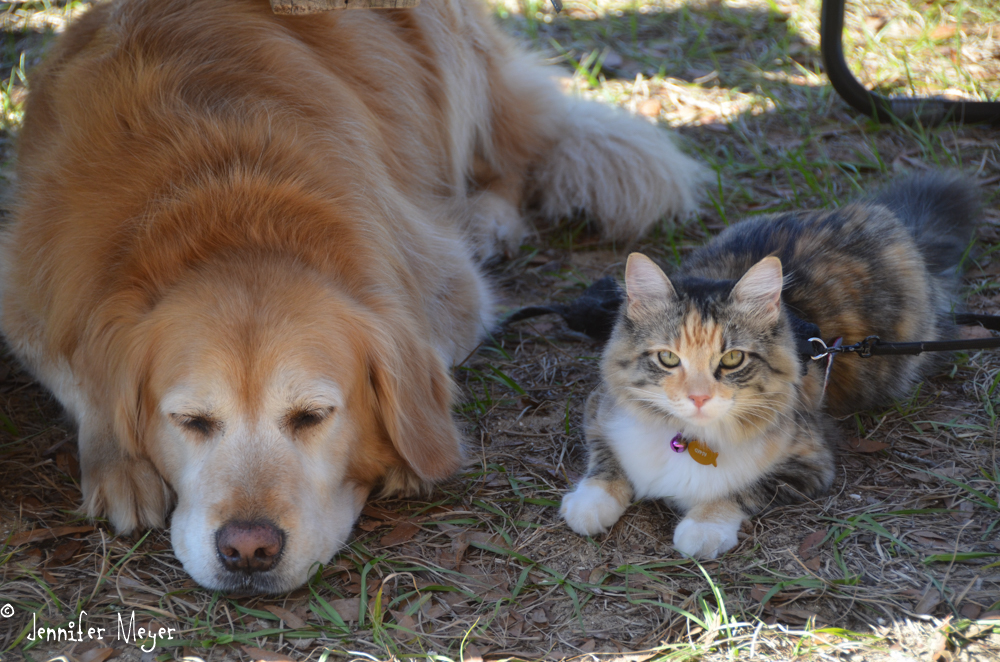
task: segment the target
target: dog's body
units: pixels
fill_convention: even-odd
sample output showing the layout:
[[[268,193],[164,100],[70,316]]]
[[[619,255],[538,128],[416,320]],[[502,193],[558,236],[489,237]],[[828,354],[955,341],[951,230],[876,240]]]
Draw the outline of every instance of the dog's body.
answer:
[[[272,16],[266,0],[129,0],[96,7],[71,27],[33,77],[19,153],[19,193],[15,217],[2,236],[2,328],[13,351],[60,400],[78,425],[85,510],[109,518],[118,530],[162,525],[176,500],[171,530],[176,553],[197,581],[214,589],[275,592],[295,587],[341,546],[372,487],[403,493],[453,473],[461,463],[448,366],[471,353],[492,320],[490,292],[474,261],[515,248],[524,232],[521,210],[529,198],[549,218],[582,208],[600,221],[608,237],[635,237],[661,216],[690,213],[701,170],[651,126],[556,94],[545,72],[509,46],[474,2],[426,0],[417,10],[333,12],[301,18]]]

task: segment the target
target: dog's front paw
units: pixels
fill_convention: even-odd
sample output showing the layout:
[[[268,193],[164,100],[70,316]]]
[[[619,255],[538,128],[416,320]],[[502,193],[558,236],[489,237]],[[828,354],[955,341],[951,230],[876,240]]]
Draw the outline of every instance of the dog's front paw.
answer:
[[[674,535],[674,547],[684,555],[700,559],[713,559],[735,547],[738,543],[737,534],[741,522],[720,522],[698,521],[686,516],[676,527]]]
[[[605,481],[594,479],[585,479],[571,492],[564,496],[560,510],[562,516],[573,531],[581,535],[588,536],[603,533],[616,523],[627,507],[628,503],[623,503],[607,489],[608,485]]]
[[[527,227],[518,208],[501,196],[488,191],[484,191],[466,199],[464,212],[460,215],[466,228],[465,233],[472,250],[474,259],[481,263],[489,262],[498,257],[510,259],[517,254],[523,238],[527,231]]]
[[[128,533],[137,529],[163,527],[173,502],[173,493],[150,462],[139,458],[122,458],[106,463],[96,463],[92,466],[82,466],[83,511],[90,517],[106,517],[118,533]]]

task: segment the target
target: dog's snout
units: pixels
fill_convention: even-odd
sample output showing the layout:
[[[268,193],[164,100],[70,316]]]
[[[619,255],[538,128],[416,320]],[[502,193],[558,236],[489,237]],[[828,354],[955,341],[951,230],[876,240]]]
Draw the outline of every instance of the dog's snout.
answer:
[[[216,536],[218,553],[225,567],[230,571],[259,572],[270,570],[275,564],[281,553],[284,543],[284,533],[269,521],[230,521],[219,529]]]

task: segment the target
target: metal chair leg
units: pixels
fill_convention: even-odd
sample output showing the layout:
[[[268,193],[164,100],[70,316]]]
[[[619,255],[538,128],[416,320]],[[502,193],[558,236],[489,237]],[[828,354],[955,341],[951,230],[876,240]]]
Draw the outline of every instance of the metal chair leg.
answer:
[[[986,122],[1000,124],[1000,102],[956,101],[933,97],[885,97],[868,90],[854,77],[845,60],[842,41],[846,0],[823,0],[821,9],[820,46],[826,72],[834,89],[852,107],[882,122],[890,122],[895,120],[917,121],[924,125],[935,125],[947,122],[971,123]]]

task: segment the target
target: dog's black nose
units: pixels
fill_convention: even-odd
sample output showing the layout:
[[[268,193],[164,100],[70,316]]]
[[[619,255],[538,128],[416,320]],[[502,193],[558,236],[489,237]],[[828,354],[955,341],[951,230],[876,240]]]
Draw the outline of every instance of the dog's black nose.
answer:
[[[270,570],[276,562],[282,551],[284,542],[284,533],[269,521],[230,521],[222,526],[216,533],[218,554],[226,568],[231,571],[260,572]]]

